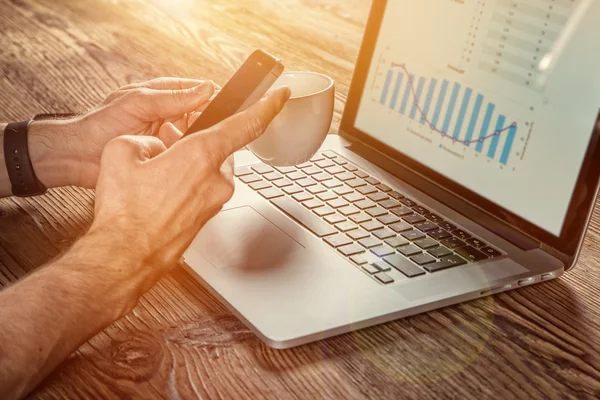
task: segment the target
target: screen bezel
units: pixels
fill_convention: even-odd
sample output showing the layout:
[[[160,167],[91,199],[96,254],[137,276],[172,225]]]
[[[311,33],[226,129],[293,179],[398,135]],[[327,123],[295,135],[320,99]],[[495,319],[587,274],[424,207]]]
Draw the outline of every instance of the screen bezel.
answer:
[[[494,217],[570,257],[575,257],[583,235],[586,230],[590,212],[595,200],[600,176],[600,162],[593,162],[600,159],[600,112],[597,119],[569,206],[560,236],[556,236],[454,181],[442,175],[356,128],[355,124],[358,110],[368,74],[387,3],[387,0],[373,0],[350,88],[340,127],[342,133],[360,141],[405,165],[469,202]]]

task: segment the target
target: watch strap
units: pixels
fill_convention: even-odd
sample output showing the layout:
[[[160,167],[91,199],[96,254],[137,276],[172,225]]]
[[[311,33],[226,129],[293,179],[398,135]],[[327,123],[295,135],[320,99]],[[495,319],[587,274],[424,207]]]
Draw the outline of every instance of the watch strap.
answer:
[[[18,122],[8,124],[4,131],[4,154],[7,171],[12,187],[12,194],[22,197],[39,195],[46,192],[46,187],[38,180],[29,156],[28,141],[28,132],[31,121],[26,121]]]

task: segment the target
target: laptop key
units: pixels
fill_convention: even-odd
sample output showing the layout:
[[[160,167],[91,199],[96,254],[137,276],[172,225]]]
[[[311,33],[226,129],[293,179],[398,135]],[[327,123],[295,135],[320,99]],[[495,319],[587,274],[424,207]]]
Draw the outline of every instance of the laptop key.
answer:
[[[357,189],[358,192],[364,195],[366,195],[378,192],[378,191],[374,186],[370,185],[366,185],[358,188]]]
[[[323,182],[323,185],[328,188],[332,189],[343,185],[344,184],[340,181],[334,178]]]
[[[327,202],[332,207],[337,209],[338,208],[346,207],[350,204],[342,198],[336,198]]]
[[[321,217],[322,217],[336,213],[335,212],[335,210],[327,206],[323,206],[312,210],[315,214]]]
[[[357,265],[363,265],[367,263],[368,261],[362,256],[360,255],[350,256],[350,260]]]
[[[423,266],[429,272],[435,272],[449,268],[464,265],[468,263],[460,257],[455,255],[451,255],[443,258],[440,261]]]
[[[252,174],[253,173],[251,169],[247,167],[238,167],[240,168],[235,168],[234,175],[237,177],[239,177]]]
[[[248,186],[254,190],[257,191],[268,188],[272,186],[271,184],[263,180],[260,181],[252,183]]]
[[[395,254],[395,249],[391,247],[386,245],[382,245],[382,246],[371,248],[370,251],[377,256],[381,258],[382,257],[388,256],[394,254]]]
[[[349,202],[354,203],[358,202],[364,199],[364,196],[360,195],[359,193],[353,192],[343,196],[344,199]]]
[[[397,200],[402,199],[404,196],[398,192],[396,191],[392,191],[387,193],[389,196]]]
[[[317,199],[312,199],[302,203],[304,207],[305,207],[312,210],[313,209],[320,207],[324,205],[324,203]]]
[[[356,188],[367,185],[367,184],[364,180],[355,178],[351,180],[345,182],[345,184],[352,188]]]
[[[336,164],[341,165],[347,164],[347,160],[340,156],[338,156],[332,159]]]
[[[381,272],[374,275],[374,276],[377,280],[383,284],[390,284],[394,282],[394,279],[388,275],[383,272]]]
[[[259,165],[252,166],[251,169],[255,171],[257,173],[262,175],[268,173],[272,172],[275,170],[273,168],[267,165],[263,164],[257,164]]]
[[[315,185],[317,185],[317,182],[316,182],[310,178],[304,178],[299,180],[298,181],[297,179],[296,184],[304,188],[309,187]]]
[[[322,152],[321,154],[326,157],[332,159],[330,158],[334,158],[338,156],[335,152],[327,150],[327,151]]]
[[[403,206],[399,202],[393,199],[386,199],[388,200],[380,201],[379,203],[381,206],[387,209],[392,209]]]
[[[362,266],[362,269],[371,275],[374,275],[381,272],[380,271],[379,268],[371,264],[367,264]]]
[[[394,254],[386,257],[384,257],[384,261],[406,276],[410,278],[426,274],[425,271],[415,265],[409,260],[405,258],[398,254]]]
[[[367,209],[376,207],[377,205],[376,203],[368,199],[363,199],[365,200],[358,201],[354,203],[355,206],[362,210],[366,210]]]
[[[400,217],[402,217],[413,214],[413,211],[409,208],[402,206],[400,207],[391,209],[391,212],[396,215]]]
[[[302,192],[292,195],[293,199],[299,202],[304,202],[304,201],[313,199],[315,197],[310,194],[306,192]]]
[[[439,227],[435,224],[432,222],[427,221],[427,222],[420,223],[415,225],[415,227],[424,232],[431,232],[439,229]]]
[[[345,221],[335,225],[337,229],[338,229],[343,232],[348,232],[354,230],[355,230],[359,227],[357,225],[349,221]]]
[[[319,182],[323,182],[329,180],[333,178],[334,177],[325,172],[321,172],[321,173],[313,175],[312,174],[312,179],[313,179]]]
[[[358,170],[358,168],[354,165],[350,163],[346,164],[342,166],[347,170],[351,172],[354,172]]]
[[[488,259],[487,255],[486,255],[478,250],[470,246],[467,246],[456,249],[456,253],[466,259],[471,261],[472,262],[476,262]]]
[[[381,183],[380,181],[372,177],[367,177],[369,178],[365,178],[366,181],[372,185],[377,185]]]
[[[343,167],[336,165],[335,165],[325,168],[325,171],[330,174],[333,175],[341,174],[345,172],[345,170]]]
[[[485,254],[490,257],[497,257],[502,255],[500,252],[493,248],[488,246],[481,249],[481,251]]]
[[[423,249],[428,249],[440,246],[438,242],[430,238],[426,238],[415,241],[414,244]]]
[[[371,217],[367,215],[364,213],[361,213],[353,215],[350,218],[350,220],[358,224],[360,224],[371,220]]]
[[[395,236],[395,232],[391,230],[388,228],[384,228],[372,232],[373,235],[378,238],[383,240]]]
[[[358,240],[363,239],[370,236],[369,233],[361,229],[356,229],[358,230],[353,230],[349,232],[345,233],[354,240]]]
[[[328,201],[339,198],[338,197],[338,196],[333,193],[329,191],[323,193],[321,193],[317,195],[318,198],[323,201]]]
[[[378,207],[374,207],[376,208],[371,208],[366,210],[366,213],[373,217],[377,217],[388,214],[387,210],[383,209],[385,208]]]
[[[344,234],[339,233],[334,235],[328,236],[324,238],[324,241],[333,247],[337,248],[338,247],[344,246],[352,243],[352,240]]]
[[[417,230],[412,230],[410,231],[404,232],[403,231],[402,236],[409,240],[413,241],[421,239],[425,237],[425,235],[421,232]]]
[[[380,271],[385,272],[391,271],[391,266],[387,263],[383,261],[377,261],[372,263],[373,266],[377,267]]]
[[[313,175],[318,174],[322,172],[321,169],[315,166],[311,165],[310,167],[304,168],[303,167],[303,172],[308,175]]]
[[[275,186],[281,188],[293,185],[293,183],[287,179],[281,179],[273,182]]]
[[[333,189],[334,193],[341,196],[347,195],[353,192],[353,189],[350,188],[344,185],[343,186],[337,187]]]
[[[441,244],[451,249],[454,249],[466,246],[467,244],[461,240],[455,237],[453,237],[441,241]]]
[[[354,174],[360,178],[366,178],[370,176],[362,170],[357,170],[353,172],[355,173]]]
[[[457,229],[458,228],[454,225],[448,222],[442,222],[437,224],[443,229],[449,232],[451,232]]]
[[[342,222],[346,221],[346,218],[339,214],[335,213],[336,214],[327,215],[324,219],[329,223],[333,225]]]
[[[319,167],[323,169],[334,166],[335,164],[331,161],[327,159],[321,159],[320,161],[316,161],[315,164],[316,165]]]
[[[446,231],[439,229],[434,231],[428,232],[428,235],[437,240],[442,240],[447,238],[452,237],[452,235]]]
[[[322,237],[339,233],[336,229],[320,218],[288,197],[281,197],[270,200],[274,205],[290,216],[303,225],[317,236]]]
[[[416,212],[422,215],[425,215],[429,213],[430,212],[427,208],[420,206],[415,206],[411,208]]]
[[[410,214],[412,215],[407,215],[402,218],[405,220],[405,221],[414,225],[425,221],[425,219],[423,216],[416,214]]]
[[[406,197],[402,198],[404,199],[400,199],[400,202],[408,207],[413,207],[418,205],[417,203],[410,199]]]
[[[446,257],[447,256],[453,254],[452,251],[447,248],[442,246],[438,246],[438,247],[431,249],[428,250],[428,254],[429,253],[438,258]]]
[[[379,202],[382,201],[389,199],[389,198],[385,193],[381,192],[375,192],[377,193],[372,193],[368,195],[369,196],[367,197],[373,201]]]
[[[389,214],[378,217],[377,216],[377,220],[383,224],[388,225],[400,222],[400,218],[392,214]]]
[[[452,232],[454,236],[456,236],[463,240],[466,240],[471,238],[472,236],[468,233],[461,229],[457,229]]]
[[[267,188],[265,189],[259,190],[258,193],[266,199],[268,200],[283,196],[285,194],[278,189],[274,188]]]
[[[379,184],[375,186],[381,191],[384,192],[389,192],[393,190],[388,186],[382,183]]]
[[[320,185],[314,185],[316,186],[311,186],[306,189],[309,192],[316,195],[317,194],[322,193],[327,191],[327,190],[324,186]]]
[[[411,260],[419,265],[424,265],[436,262],[435,258],[425,253],[421,253],[423,254],[416,255],[410,258]]]
[[[481,248],[487,246],[487,244],[479,239],[475,238],[471,238],[466,240],[466,243],[476,248]]]
[[[294,181],[302,179],[307,178],[307,175],[299,171],[295,171],[286,175],[288,179],[290,179]]]
[[[427,219],[435,223],[439,223],[444,222],[443,218],[442,218],[436,214],[430,213],[426,215],[426,217]]]
[[[280,179],[284,178],[283,177],[279,172],[273,171],[274,172],[267,173],[263,175],[264,178],[270,181],[274,181]]]
[[[303,169],[302,170],[306,168],[308,168],[312,166],[312,163],[310,162],[306,162],[298,165],[295,166],[299,169]]]
[[[390,228],[399,233],[409,231],[413,229],[413,227],[409,224],[405,222],[400,222],[390,225]]]
[[[283,190],[286,194],[293,195],[299,193],[303,191],[302,188],[301,188],[296,185],[292,185],[292,186],[285,187]]]
[[[360,210],[357,208],[351,205],[348,205],[337,210],[340,212],[340,213],[346,216],[349,216],[360,213]]]
[[[382,242],[379,240],[373,237],[368,237],[358,241],[359,244],[364,247],[368,249],[376,247],[381,246]]]
[[[248,184],[259,181],[263,180],[262,179],[261,177],[253,173],[252,174],[239,177],[240,180],[245,183]]]
[[[337,179],[338,179],[345,182],[350,180],[355,179],[355,175],[353,173],[349,172],[345,172],[335,175]]]
[[[284,174],[288,174],[293,172],[297,170],[296,169],[295,167],[287,166],[285,167],[276,167],[274,168],[280,172],[280,173]]]
[[[377,221],[373,220],[370,221],[366,222],[365,222],[361,224],[361,227],[366,230],[370,232],[380,229],[381,229],[385,226],[383,225]]]
[[[396,248],[399,247],[407,245],[410,243],[408,240],[399,236],[394,236],[396,237],[392,237],[385,240],[385,243],[392,247]]]
[[[404,246],[397,248],[397,251],[404,255],[404,256],[409,257],[418,254],[422,253],[422,251],[414,245],[410,244],[411,245]]]

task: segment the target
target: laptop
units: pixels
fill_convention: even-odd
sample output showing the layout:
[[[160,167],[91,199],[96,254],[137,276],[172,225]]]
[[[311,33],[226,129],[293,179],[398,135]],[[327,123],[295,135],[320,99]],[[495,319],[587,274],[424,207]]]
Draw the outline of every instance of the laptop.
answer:
[[[275,348],[288,348],[381,323],[557,278],[575,265],[598,192],[600,172],[600,71],[598,64],[600,2],[498,0],[482,2],[437,2],[404,0],[373,1],[338,135],[329,135],[319,151],[309,162],[293,167],[276,168],[263,164],[249,151],[236,152],[235,195],[202,230],[183,256],[187,269],[268,345]]]

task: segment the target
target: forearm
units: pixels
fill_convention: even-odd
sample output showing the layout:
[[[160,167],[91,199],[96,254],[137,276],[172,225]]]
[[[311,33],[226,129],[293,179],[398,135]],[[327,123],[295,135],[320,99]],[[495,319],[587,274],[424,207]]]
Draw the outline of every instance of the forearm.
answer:
[[[3,398],[19,398],[30,391],[64,359],[95,334],[131,310],[144,289],[139,286],[144,278],[132,273],[137,268],[131,268],[132,264],[139,263],[135,255],[124,247],[121,238],[113,232],[97,231],[87,234],[59,259],[44,267],[18,283],[0,292],[0,388]]]
[[[75,140],[70,121],[62,120],[54,120],[52,121],[35,121],[30,126],[28,140],[29,156],[38,179],[48,188],[72,185],[78,183],[80,171],[77,166],[81,164],[78,154],[72,150],[74,147],[71,142]],[[7,124],[0,124],[0,197],[12,196],[11,185],[7,171],[4,155],[4,131]]]

